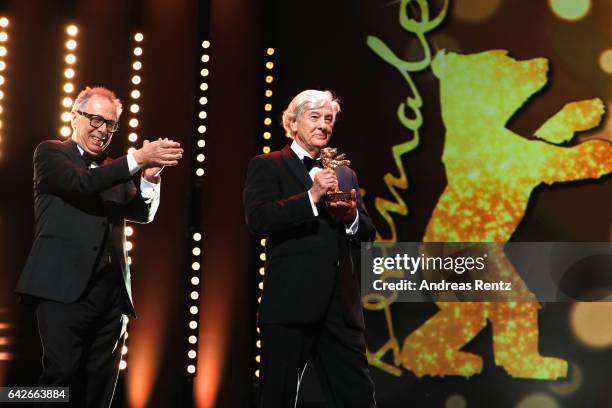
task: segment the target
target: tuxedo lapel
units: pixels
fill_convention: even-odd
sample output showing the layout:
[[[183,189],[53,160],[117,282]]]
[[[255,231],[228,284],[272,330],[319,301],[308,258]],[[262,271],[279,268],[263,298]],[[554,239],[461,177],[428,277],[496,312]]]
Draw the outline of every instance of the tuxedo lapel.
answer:
[[[309,189],[312,185],[312,180],[304,165],[297,155],[292,150],[288,144],[282,150],[282,158],[285,164],[304,186]]]
[[[100,193],[100,195],[103,201],[111,201],[121,203],[125,202],[125,187],[121,184],[110,188]],[[63,142],[73,161],[84,168],[89,168],[85,162],[76,142],[71,139],[69,139]],[[112,161],[108,156],[102,164],[106,164]]]

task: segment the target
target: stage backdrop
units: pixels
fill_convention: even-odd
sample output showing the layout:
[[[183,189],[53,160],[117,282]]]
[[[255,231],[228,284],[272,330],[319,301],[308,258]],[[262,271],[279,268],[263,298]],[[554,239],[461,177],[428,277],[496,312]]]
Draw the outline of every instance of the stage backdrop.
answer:
[[[291,97],[304,88],[332,89],[343,105],[331,143],[351,159],[382,245],[405,241],[465,242],[552,241],[609,241],[611,221],[612,173],[612,129],[606,113],[612,96],[612,30],[609,23],[612,5],[605,1],[571,0],[529,1],[476,0],[438,1],[311,1],[296,10],[293,2],[274,2],[269,6],[266,39],[276,49],[273,105],[277,119]],[[612,306],[608,303],[476,303],[396,303],[392,301],[366,304],[368,354],[380,407],[606,407],[612,405],[611,378],[607,371],[612,354]],[[322,396],[314,375],[309,369],[302,387],[302,406],[320,406]],[[272,137],[274,148],[287,142],[278,123]]]

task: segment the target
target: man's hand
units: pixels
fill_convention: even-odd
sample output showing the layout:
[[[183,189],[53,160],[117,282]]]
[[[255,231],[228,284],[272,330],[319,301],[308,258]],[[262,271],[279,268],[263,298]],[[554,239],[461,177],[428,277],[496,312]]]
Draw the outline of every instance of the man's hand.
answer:
[[[356,190],[351,188],[351,202],[340,201],[334,202],[330,202],[327,207],[329,211],[335,218],[339,219],[346,224],[351,224],[354,220],[357,214],[356,195]]]
[[[336,189],[338,185],[337,177],[334,170],[330,169],[325,169],[315,174],[312,187],[309,191],[312,198],[315,203],[319,203],[321,199],[328,191],[332,191]]]
[[[142,177],[149,182],[156,184],[160,183],[160,178],[159,173],[163,170],[164,166],[152,166],[148,167],[142,167]],[[149,140],[144,140],[143,147],[151,142],[147,141]],[[161,138],[157,141],[168,141],[168,138],[162,139]]]
[[[142,147],[134,152],[133,156],[140,167],[144,169],[153,168],[158,168],[158,172],[163,166],[174,166],[178,164],[178,160],[182,159],[183,150],[178,142],[166,139],[161,139],[151,142],[145,140]]]

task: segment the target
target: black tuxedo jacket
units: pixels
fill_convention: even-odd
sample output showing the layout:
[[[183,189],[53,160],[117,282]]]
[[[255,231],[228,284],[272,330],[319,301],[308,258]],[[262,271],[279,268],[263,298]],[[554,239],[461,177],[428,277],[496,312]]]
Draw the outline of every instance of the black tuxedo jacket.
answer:
[[[83,294],[93,274],[105,255],[105,243],[109,242],[113,262],[118,264],[123,276],[132,314],[134,314],[132,301],[129,268],[124,247],[124,232],[125,220],[144,223],[150,222],[155,214],[152,203],[146,204],[131,179],[126,156],[115,160],[108,159],[97,168],[88,169],[74,141],[46,141],[37,146],[34,155],[34,189],[35,238],[15,292],[21,294],[66,303],[74,302]],[[110,240],[106,241],[106,234],[110,234]]]
[[[314,216],[308,192],[313,182],[301,161],[288,145],[284,149],[255,157],[249,163],[244,193],[244,201],[247,225],[254,234],[268,237],[264,288],[258,318],[259,324],[278,323],[305,323],[316,322],[324,317],[335,283],[341,287],[347,323],[363,329],[363,314],[360,301],[359,264],[353,265],[352,252],[359,253],[359,242],[372,240],[375,233],[372,223],[361,198],[355,173],[347,167],[338,167],[337,172],[340,190],[345,191],[356,189],[359,215],[359,225],[357,235],[347,238],[344,224],[331,218],[323,204],[318,206],[318,216]]]

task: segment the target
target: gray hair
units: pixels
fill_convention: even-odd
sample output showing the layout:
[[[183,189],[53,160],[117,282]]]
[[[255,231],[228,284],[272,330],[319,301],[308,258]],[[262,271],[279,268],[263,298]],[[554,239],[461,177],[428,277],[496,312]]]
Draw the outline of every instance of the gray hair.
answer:
[[[74,102],[72,109],[73,111],[78,110],[84,111],[90,98],[95,95],[107,98],[114,105],[116,109],[117,118],[121,115],[122,111],[122,105],[120,100],[116,96],[114,92],[104,87],[99,86],[97,87],[87,87],[79,93],[77,97]]]
[[[335,123],[337,113],[341,112],[340,105],[338,100],[332,92],[327,90],[323,91],[317,90],[304,90],[294,97],[282,115],[282,124],[285,130],[287,137],[293,139],[294,137],[290,127],[290,124],[295,121],[305,111],[322,107],[328,104],[330,105],[333,112],[333,122]]]

